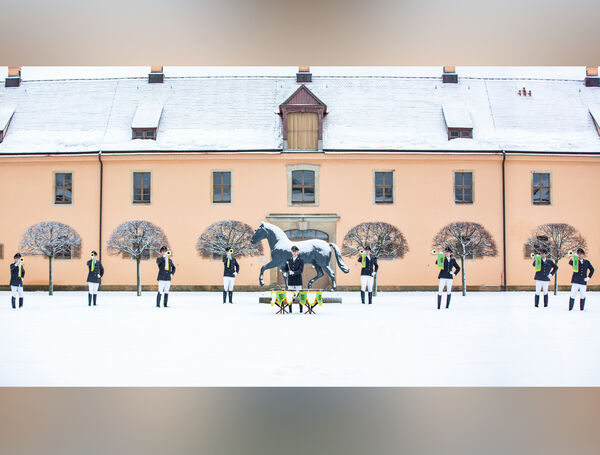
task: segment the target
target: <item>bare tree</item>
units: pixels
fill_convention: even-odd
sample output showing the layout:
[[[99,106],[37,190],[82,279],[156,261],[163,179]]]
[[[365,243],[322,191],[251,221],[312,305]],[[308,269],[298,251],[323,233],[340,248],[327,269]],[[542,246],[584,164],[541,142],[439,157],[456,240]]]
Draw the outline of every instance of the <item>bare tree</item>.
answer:
[[[574,251],[578,248],[587,248],[586,241],[580,233],[571,225],[564,223],[549,223],[547,224],[539,225],[531,234],[525,243],[524,251],[528,260],[530,257],[531,253],[539,254],[541,250],[547,250],[549,258],[556,262],[567,255],[570,250]],[[558,270],[554,278],[554,293],[556,296],[558,289]]]
[[[230,249],[233,249],[232,256],[257,256],[262,255],[263,251],[262,246],[260,242],[255,245],[250,242],[253,235],[254,231],[249,225],[236,220],[227,220],[211,224],[199,237],[197,241],[196,248],[200,255],[204,257],[222,256],[227,254]]]
[[[451,249],[453,253],[461,259],[462,295],[466,295],[465,257],[493,257],[497,255],[497,249],[494,241],[491,235],[481,224],[473,222],[454,222],[443,227],[435,236],[432,242],[432,247],[439,250],[443,250],[447,247]]]
[[[51,222],[43,222],[30,226],[25,232],[21,241],[20,248],[23,254],[30,255],[43,255],[48,258],[49,270],[49,295],[53,295],[53,261],[55,257],[63,255],[76,256],[80,253],[81,241],[79,234],[74,229],[67,225],[59,222],[49,221]]]
[[[108,252],[113,255],[125,254],[136,260],[137,280],[137,295],[141,296],[140,261],[145,256],[151,257],[158,255],[161,246],[168,246],[168,240],[162,229],[150,222],[141,220],[123,222],[114,230],[107,242]]]
[[[374,256],[379,259],[392,259],[401,258],[409,251],[407,242],[401,231],[396,227],[388,223],[382,222],[364,222],[350,229],[344,238],[342,248],[342,254],[346,256],[355,256],[359,254],[360,250],[364,250],[367,246],[370,247]],[[374,294],[377,295],[377,273],[374,280]]]

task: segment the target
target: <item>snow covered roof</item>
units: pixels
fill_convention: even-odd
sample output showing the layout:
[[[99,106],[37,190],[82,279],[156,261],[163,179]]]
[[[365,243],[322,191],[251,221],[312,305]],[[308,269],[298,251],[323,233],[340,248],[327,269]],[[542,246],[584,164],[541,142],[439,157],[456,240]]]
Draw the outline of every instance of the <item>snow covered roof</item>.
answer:
[[[455,105],[449,105],[443,104],[442,108],[446,124],[448,128],[471,128],[473,127],[470,114],[468,110],[465,106]]]
[[[23,67],[21,87],[0,87],[0,106],[17,104],[11,123],[11,132],[0,145],[0,153],[111,151],[215,151],[282,150],[282,118],[278,115],[279,107],[299,86],[295,78],[297,67],[230,67],[164,68],[165,83],[148,84],[149,67],[121,68],[39,68]],[[442,67],[354,67],[312,67],[313,81],[305,85],[328,106],[328,114],[323,121],[323,149],[328,150],[486,151],[493,150],[580,152],[600,152],[600,141],[589,106],[600,106],[600,88],[584,86],[585,67],[481,68],[457,67],[458,84],[445,84],[441,82]],[[156,141],[132,140],[131,131],[138,106],[162,105]],[[474,131],[474,139],[458,138],[448,141],[445,112],[441,106],[464,106],[468,111]],[[532,96],[517,96],[524,86]]]
[[[10,104],[4,106],[0,105],[0,132],[5,130],[13,115],[16,108],[16,104]]]
[[[162,105],[154,103],[149,103],[145,104],[141,104],[137,107],[131,126],[133,128],[158,128],[161,115],[163,109]]]

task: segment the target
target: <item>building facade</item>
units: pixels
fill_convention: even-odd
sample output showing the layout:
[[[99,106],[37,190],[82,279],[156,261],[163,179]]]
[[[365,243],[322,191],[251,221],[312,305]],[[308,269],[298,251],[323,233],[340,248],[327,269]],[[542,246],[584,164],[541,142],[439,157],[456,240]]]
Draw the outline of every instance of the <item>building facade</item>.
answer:
[[[531,261],[524,253],[524,243],[535,227],[545,223],[570,223],[586,238],[591,262],[600,256],[595,182],[600,170],[600,93],[594,68],[582,69],[582,77],[502,77],[503,68],[495,68],[496,76],[483,76],[447,67],[429,75],[378,74],[365,67],[348,75],[332,75],[302,67],[297,74],[229,76],[226,68],[218,75],[172,76],[158,66],[146,77],[27,79],[25,70],[11,69],[0,92],[0,207],[0,270],[6,271],[2,286],[8,284],[8,267],[27,227],[42,221],[60,221],[73,227],[82,238],[82,253],[54,261],[55,288],[73,289],[84,285],[89,250],[99,250],[105,269],[103,289],[134,289],[135,261],[107,253],[106,242],[112,231],[123,221],[142,219],[158,225],[167,234],[177,269],[173,289],[209,289],[221,286],[222,262],[200,257],[194,248],[199,235],[213,222],[234,218],[256,228],[264,220],[279,226],[293,239],[321,238],[341,245],[345,234],[354,226],[364,221],[385,221],[401,229],[410,249],[403,259],[380,261],[379,287],[383,289],[431,289],[436,283],[437,272],[431,251],[433,237],[444,225],[456,221],[478,221],[493,235],[499,255],[466,261],[467,284],[478,289],[525,289],[533,284]],[[265,257],[240,258],[241,272],[235,283],[238,288],[257,289],[260,267],[268,261],[268,246],[264,243]],[[47,260],[28,256],[26,287],[43,287],[48,281]],[[339,288],[358,286],[360,270],[355,258],[344,258],[352,271],[345,275],[335,267]],[[156,285],[156,265],[150,260],[142,262],[142,281],[145,286]],[[559,285],[571,282],[566,258],[559,262]],[[267,285],[278,282],[276,271],[265,274]]]

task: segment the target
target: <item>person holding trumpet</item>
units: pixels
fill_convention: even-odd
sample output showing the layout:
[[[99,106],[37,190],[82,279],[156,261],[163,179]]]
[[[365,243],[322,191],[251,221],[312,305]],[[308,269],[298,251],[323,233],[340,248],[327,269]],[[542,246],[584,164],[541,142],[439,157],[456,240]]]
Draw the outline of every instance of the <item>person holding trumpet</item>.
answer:
[[[227,295],[229,295],[229,303],[232,304],[233,289],[234,285],[235,277],[239,272],[240,268],[239,264],[236,259],[233,255],[234,249],[229,249],[226,255],[223,256],[224,271],[223,276],[224,287],[223,296],[223,304],[226,304]]]
[[[96,259],[97,255],[97,251],[91,251],[91,259],[87,261],[88,273],[87,279],[88,287],[88,306],[92,306],[92,298],[93,300],[93,306],[96,306],[97,301],[97,297],[100,280],[104,273],[104,269],[100,261]]]
[[[531,256],[534,260],[532,264],[535,270],[534,280],[536,288],[534,302],[535,307],[539,307],[540,295],[543,290],[544,296],[544,307],[548,307],[548,291],[550,279],[555,274],[558,269],[558,266],[551,259],[547,258],[547,250],[541,250],[539,256],[531,252]]]
[[[575,298],[579,291],[580,297],[580,311],[584,310],[586,295],[586,289],[587,283],[594,273],[594,269],[591,263],[585,259],[585,252],[582,248],[578,248],[575,255],[572,251],[567,252],[570,257],[569,263],[573,268],[571,293],[569,301],[569,312],[573,309]]]
[[[167,307],[168,298],[171,281],[176,269],[170,257],[172,252],[165,246],[160,247],[160,255],[156,260],[158,268],[158,291],[157,295],[156,306],[160,307],[161,297],[164,293],[163,307]]]
[[[361,263],[361,303],[365,305],[365,292],[368,292],[368,304],[372,304],[372,299],[374,278],[378,270],[378,265],[377,258],[371,256],[371,249],[368,245],[364,250],[359,251],[360,255],[357,262]]]
[[[287,277],[287,289],[293,291],[296,296],[302,288],[302,276],[304,265],[303,259],[299,257],[299,249],[295,244],[291,248],[292,257],[287,259],[283,270]],[[289,312],[292,313],[292,306],[290,303],[289,308]],[[300,305],[300,311],[302,314],[302,305]]]
[[[439,282],[437,301],[437,306],[438,310],[441,309],[441,302],[443,293],[445,288],[447,293],[446,304],[446,308],[449,308],[451,297],[451,290],[453,278],[461,269],[452,255],[452,251],[448,246],[444,250],[444,254],[440,254],[434,249],[431,253],[438,256],[435,262],[439,270],[438,276]]]
[[[11,276],[10,280],[11,296],[11,300],[12,308],[16,310],[16,300],[18,296],[19,302],[19,308],[23,307],[23,279],[25,275],[25,270],[23,266],[24,259],[22,257],[20,253],[16,253],[13,258],[14,258],[14,262],[10,266],[10,272]]]

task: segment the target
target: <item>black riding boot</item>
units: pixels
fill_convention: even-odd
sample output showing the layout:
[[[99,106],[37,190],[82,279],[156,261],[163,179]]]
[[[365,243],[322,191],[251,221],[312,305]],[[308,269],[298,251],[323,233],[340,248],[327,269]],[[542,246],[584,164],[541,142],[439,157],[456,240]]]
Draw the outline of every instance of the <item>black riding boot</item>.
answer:
[[[160,292],[157,293],[156,306],[159,307],[160,307],[161,296]]]
[[[569,300],[569,310],[570,312],[573,308],[574,304],[574,300],[575,299],[571,298]]]
[[[163,307],[167,307],[168,298],[169,294],[167,293],[164,294]]]
[[[25,298],[21,297],[19,299],[19,308],[23,307],[23,299]]]
[[[93,300],[93,306],[96,306],[97,296],[97,294],[93,294],[92,296]]]
[[[228,291],[229,297],[229,302],[230,304],[234,303],[232,301],[233,291]]]
[[[580,298],[580,310],[582,311],[584,310],[585,302],[585,298]]]
[[[361,303],[364,304],[365,304],[365,292],[363,291],[361,291]]]
[[[372,292],[368,292],[368,303],[369,305],[372,304],[372,294],[373,294]]]
[[[442,295],[438,294],[437,297],[437,305],[438,311],[441,307],[441,303]]]
[[[15,297],[11,297],[11,302],[13,310],[14,309],[16,309],[16,301]]]
[[[549,299],[548,294],[544,294],[544,307],[548,307],[548,303]]]
[[[88,306],[91,306],[92,295],[89,292],[88,295]]]
[[[535,307],[538,307],[539,305],[539,301],[540,297],[537,293],[535,296]]]
[[[227,291],[223,291],[223,304],[225,304],[227,299]]]
[[[447,294],[446,309],[450,308],[449,307],[451,298],[451,294],[449,293]]]

